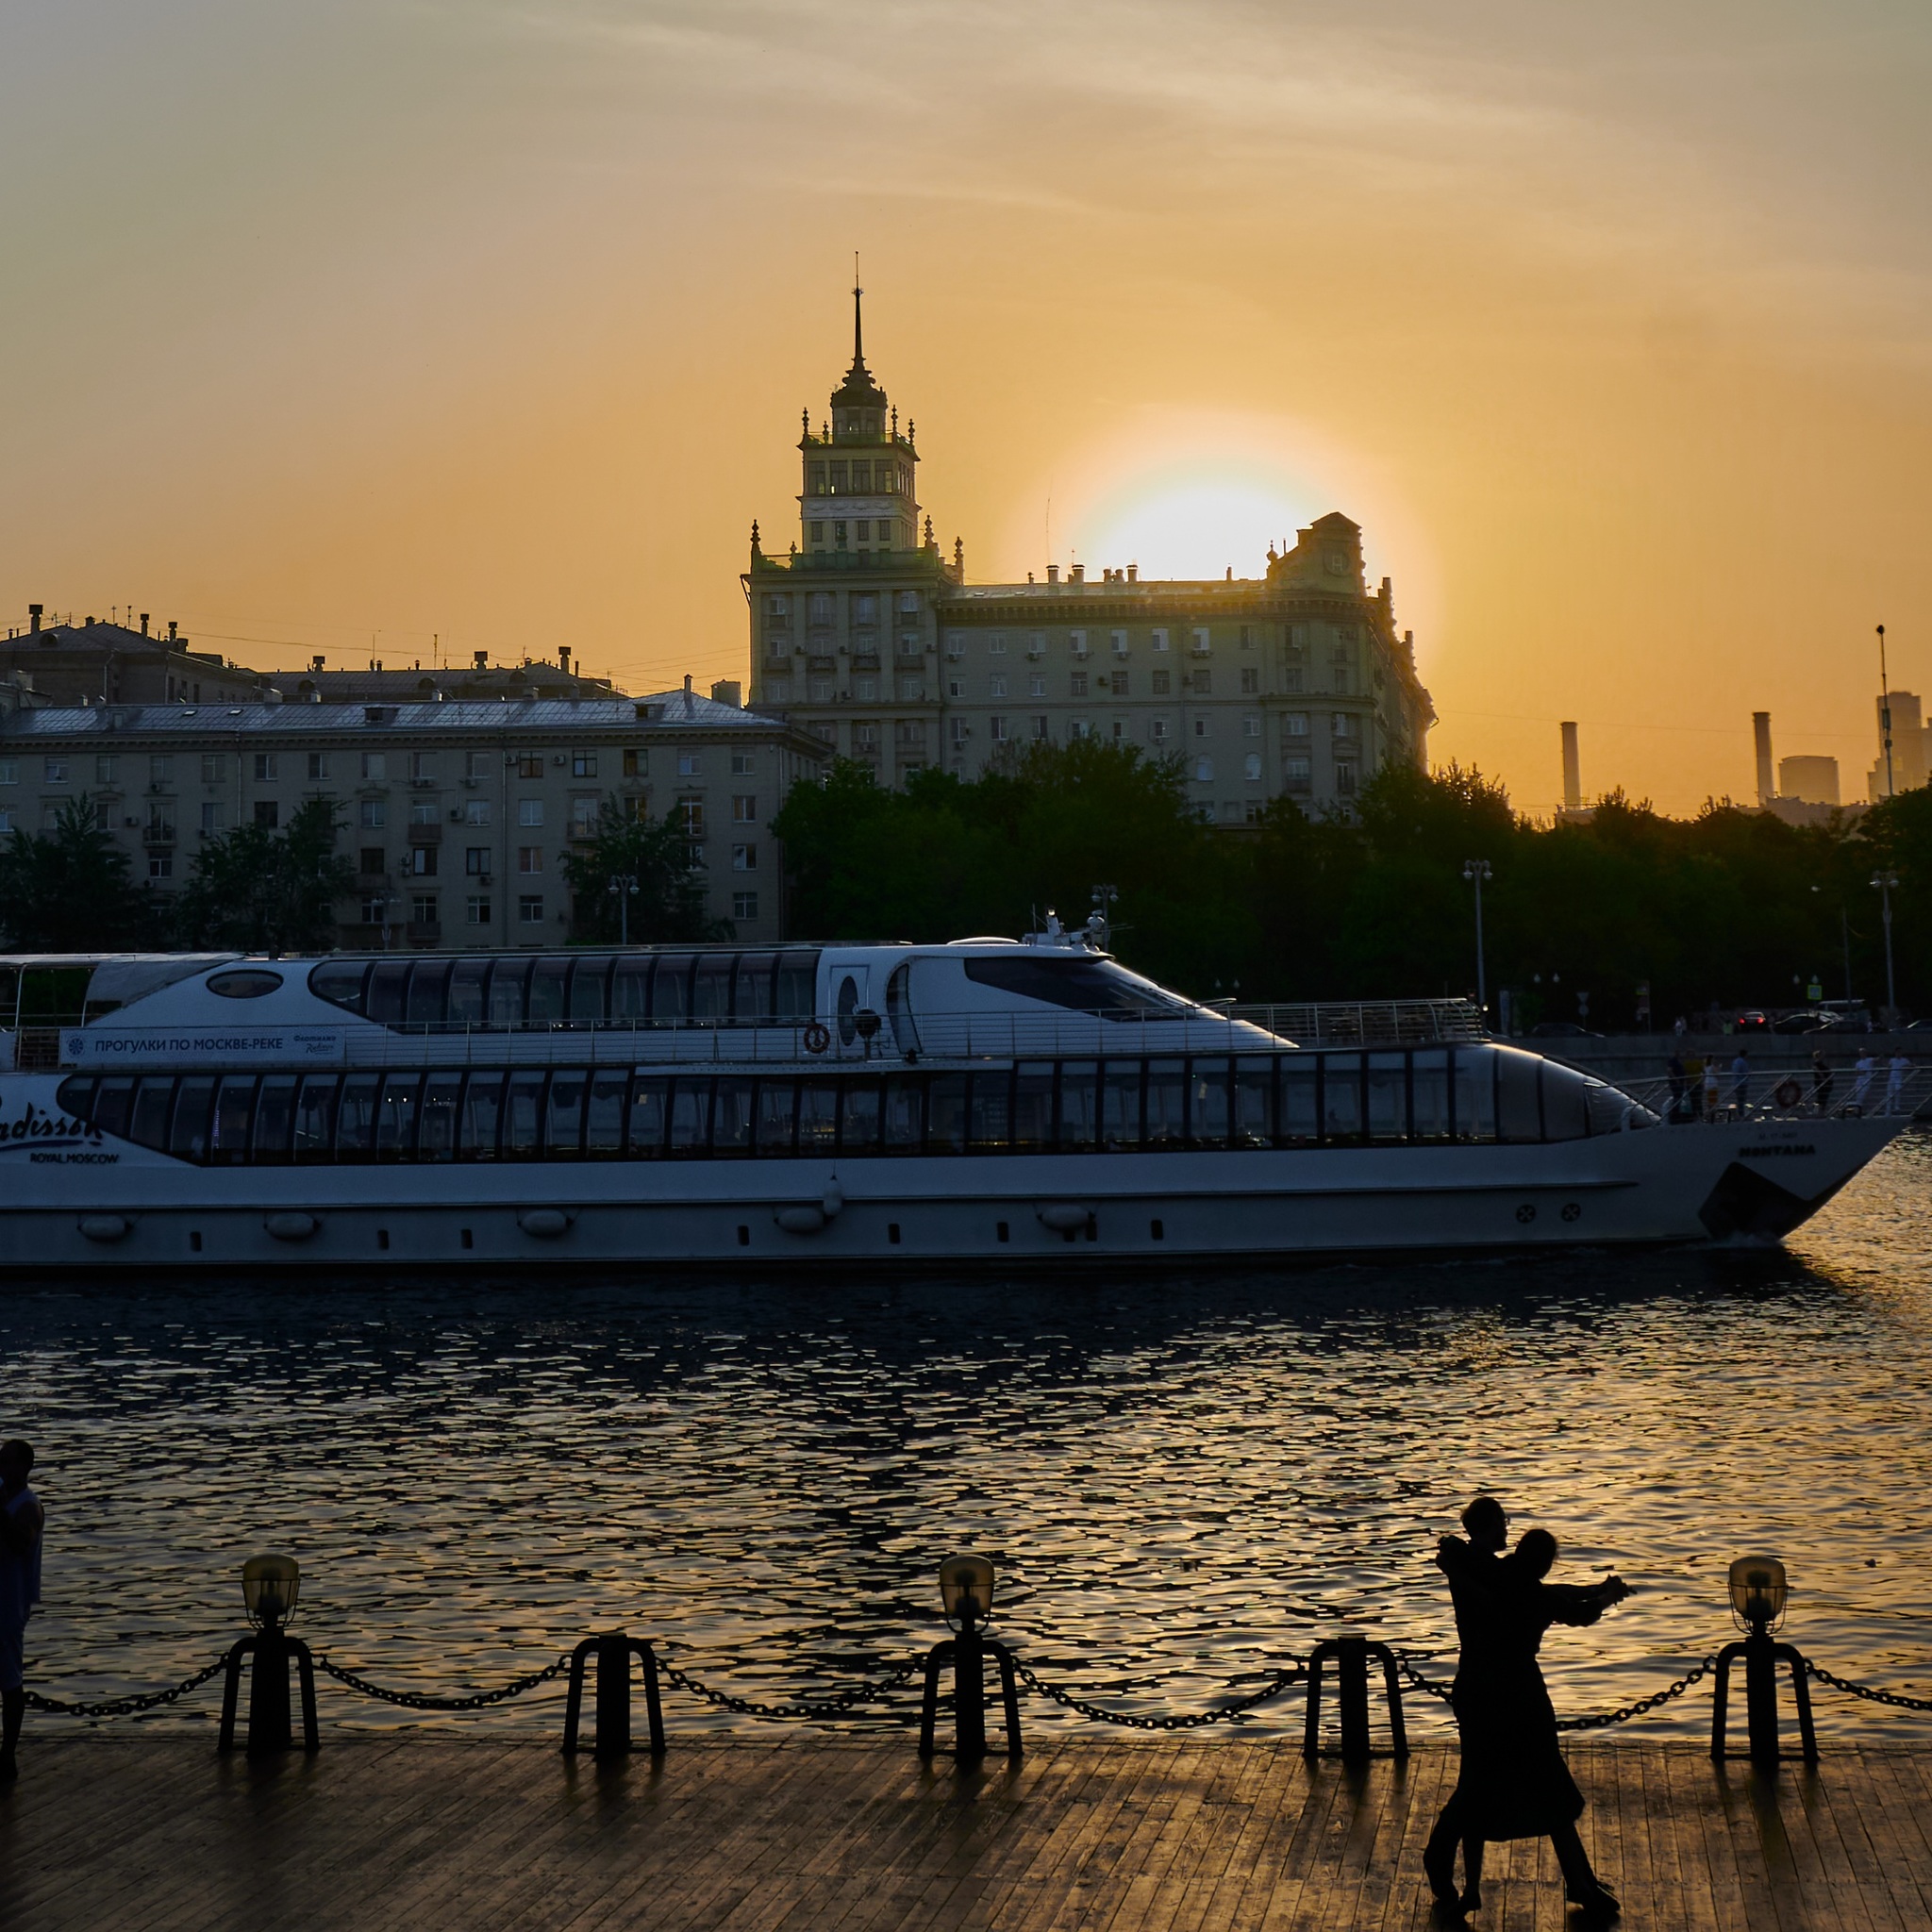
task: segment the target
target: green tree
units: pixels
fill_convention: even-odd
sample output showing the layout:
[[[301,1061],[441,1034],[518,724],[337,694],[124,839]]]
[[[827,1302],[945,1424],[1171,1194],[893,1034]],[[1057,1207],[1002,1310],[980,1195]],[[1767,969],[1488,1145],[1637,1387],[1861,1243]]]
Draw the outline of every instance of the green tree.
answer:
[[[52,832],[39,836],[18,830],[0,848],[0,925],[9,945],[17,949],[54,952],[90,952],[158,943],[164,924],[154,895],[133,882],[128,859],[105,827],[93,800],[85,793],[60,808]]]
[[[574,937],[582,941],[607,943],[618,941],[626,924],[632,943],[700,942],[732,937],[731,923],[708,920],[703,877],[691,866],[690,839],[675,812],[658,821],[629,816],[608,796],[600,805],[596,831],[587,848],[567,854],[563,870],[574,899]],[[625,893],[627,911],[609,889],[612,878],[636,881],[636,894]]]
[[[260,952],[305,952],[325,949],[333,941],[336,903],[353,891],[354,865],[335,851],[339,808],[332,798],[311,798],[295,808],[285,829],[251,823],[205,842],[195,856],[192,871],[177,900],[180,931],[191,943]]]

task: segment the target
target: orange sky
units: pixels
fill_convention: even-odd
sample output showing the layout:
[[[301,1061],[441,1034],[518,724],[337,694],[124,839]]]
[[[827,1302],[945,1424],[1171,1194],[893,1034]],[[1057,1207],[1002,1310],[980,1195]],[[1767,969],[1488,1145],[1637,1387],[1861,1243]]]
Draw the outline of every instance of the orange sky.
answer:
[[[1752,789],[1749,711],[1772,709],[1777,751],[1836,753],[1855,796],[1871,756],[1874,623],[1888,624],[1895,684],[1932,693],[1932,406],[1926,205],[1932,15],[1893,5],[1431,5],[1095,4],[418,0],[416,5],[27,0],[0,18],[0,616],[143,608],[250,662],[412,660],[431,653],[577,654],[641,687],[742,674],[747,525],[790,532],[799,407],[819,412],[847,357],[850,250],[864,251],[870,360],[919,435],[926,505],[976,576],[1021,575],[1056,558],[1255,574],[1266,537],[1333,507],[1364,524],[1373,575],[1390,575],[1441,714],[1431,750],[1501,773],[1523,807],[1547,810],[1558,788],[1556,719],[1581,720],[1586,789],[1620,783],[1673,810]]]

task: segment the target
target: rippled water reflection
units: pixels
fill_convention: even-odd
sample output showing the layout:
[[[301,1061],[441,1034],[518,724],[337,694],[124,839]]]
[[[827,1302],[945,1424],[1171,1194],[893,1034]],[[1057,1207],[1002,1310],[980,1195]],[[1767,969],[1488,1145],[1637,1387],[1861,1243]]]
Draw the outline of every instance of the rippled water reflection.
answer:
[[[1932,1137],[1893,1148],[1782,1254],[1664,1254],[1157,1282],[634,1285],[539,1278],[449,1287],[256,1285],[14,1292],[0,1316],[7,1372],[1,1428],[35,1437],[49,1515],[46,1607],[29,1636],[37,1682],[55,1694],[98,1694],[185,1676],[234,1633],[243,1555],[286,1546],[304,1561],[301,1626],[314,1644],[395,1685],[457,1690],[497,1682],[610,1621],[702,1648],[701,1672],[757,1696],[823,1687],[933,1641],[936,1559],[959,1545],[1000,1558],[1002,1629],[1039,1668],[1132,1709],[1187,1707],[1349,1613],[1416,1644],[1448,1641],[1446,1604],[1427,1555],[1467,1494],[1487,1486],[1564,1541],[1563,1576],[1615,1564],[1640,1592],[1592,1632],[1553,1632],[1545,1655],[1559,1707],[1593,1709],[1651,1690],[1730,1634],[1721,1597],[1727,1558],[1762,1546],[1785,1555],[1795,1583],[1790,1634],[1825,1664],[1901,1689],[1931,1690]],[[1824,1694],[1826,1728],[1926,1725]],[[555,1724],[550,1690],[461,1725]],[[1644,1721],[1647,1730],[1693,1734],[1708,1722],[1702,1693]],[[330,1691],[329,1718],[375,1724],[419,1720]],[[678,1724],[735,1723],[673,1698]],[[1293,1697],[1256,1725],[1292,1724]]]

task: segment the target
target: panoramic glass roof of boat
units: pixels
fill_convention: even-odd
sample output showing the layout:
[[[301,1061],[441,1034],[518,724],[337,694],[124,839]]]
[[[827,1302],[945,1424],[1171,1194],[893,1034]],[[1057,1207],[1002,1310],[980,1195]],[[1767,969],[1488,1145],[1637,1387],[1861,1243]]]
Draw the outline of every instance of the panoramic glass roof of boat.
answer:
[[[1108,958],[1089,955],[1014,950],[989,956],[969,956],[962,962],[968,980],[1041,1003],[1118,1019],[1181,1016],[1195,1010],[1191,1003],[1131,974]]]

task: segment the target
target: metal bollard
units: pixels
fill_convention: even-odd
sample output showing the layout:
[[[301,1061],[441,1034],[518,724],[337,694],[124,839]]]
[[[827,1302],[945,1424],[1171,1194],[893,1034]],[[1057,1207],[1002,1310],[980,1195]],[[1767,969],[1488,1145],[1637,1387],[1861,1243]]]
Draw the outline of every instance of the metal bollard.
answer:
[[[622,1758],[632,1751],[630,1660],[634,1653],[641,1662],[651,1753],[660,1757],[666,1749],[657,1662],[651,1644],[618,1631],[587,1638],[574,1650],[570,1671],[563,1745],[564,1754],[575,1755],[578,1745],[584,1680],[587,1663],[594,1653],[596,1663],[593,1757],[602,1762]]]
[[[1801,1755],[1806,1763],[1818,1761],[1818,1751],[1804,1658],[1794,1646],[1774,1641],[1766,1631],[1756,1631],[1742,1641],[1726,1645],[1719,1654],[1715,1671],[1711,1757],[1719,1761],[1731,1755],[1725,1749],[1729,1680],[1733,1663],[1740,1656],[1744,1661],[1747,1757],[1760,1767],[1774,1767],[1780,1760],[1777,1705],[1777,1667],[1782,1661],[1790,1668],[1799,1725]]]
[[[945,1662],[953,1663],[953,1697],[956,1735],[955,1757],[960,1763],[977,1762],[987,1756],[984,1664],[989,1654],[999,1663],[1008,1758],[1017,1760],[1023,1756],[1015,1667],[1008,1648],[970,1629],[935,1646],[925,1663],[919,1752],[924,1759],[935,1755],[940,1677]]]
[[[1394,1656],[1387,1645],[1356,1636],[1325,1641],[1315,1647],[1309,1657],[1303,1752],[1309,1760],[1321,1757],[1321,1690],[1324,1666],[1331,1662],[1335,1665],[1337,1699],[1341,1733],[1340,1755],[1345,1764],[1366,1764],[1372,1757],[1367,1669],[1372,1655],[1381,1663],[1388,1704],[1391,1753],[1399,1759],[1408,1756],[1400,1686]]]
[[[233,1747],[242,1660],[252,1654],[246,1755],[256,1758],[286,1752],[293,1745],[289,1669],[291,1660],[299,1667],[305,1751],[312,1753],[320,1748],[312,1659],[307,1644],[273,1625],[234,1644],[227,1656],[218,1752],[228,1753]]]

